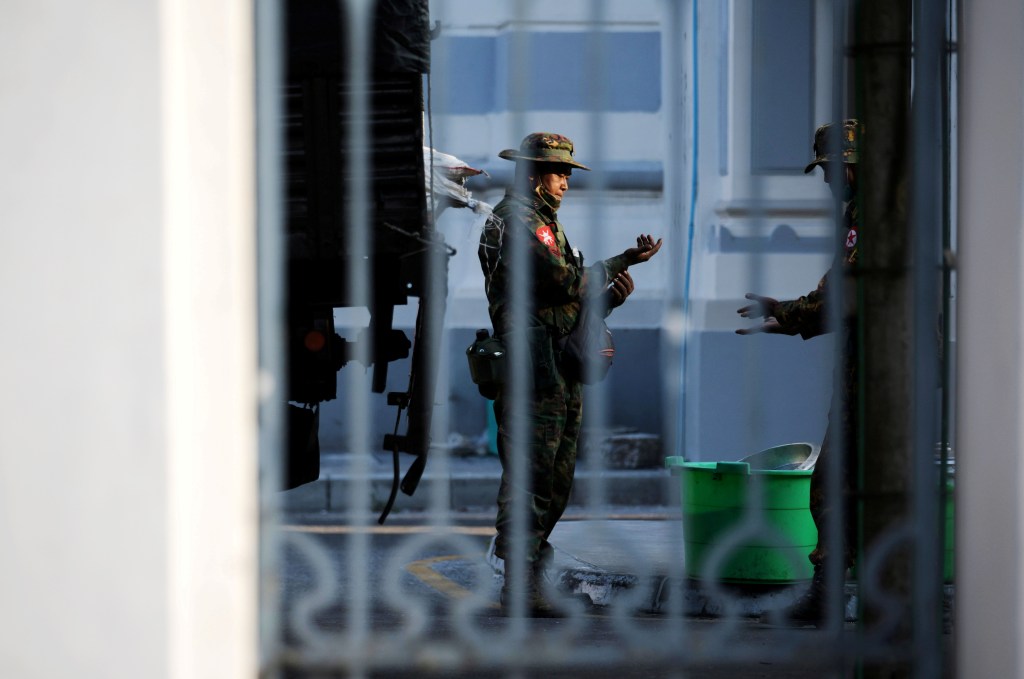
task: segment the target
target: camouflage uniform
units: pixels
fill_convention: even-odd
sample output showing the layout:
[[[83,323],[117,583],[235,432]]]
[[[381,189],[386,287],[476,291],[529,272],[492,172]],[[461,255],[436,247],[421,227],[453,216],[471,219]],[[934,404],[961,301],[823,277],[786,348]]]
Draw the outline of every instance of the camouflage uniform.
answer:
[[[557,204],[538,190],[524,196],[514,187],[507,191],[483,229],[478,252],[484,275],[490,316],[496,337],[506,337],[506,349],[511,347],[511,310],[508,303],[513,278],[508,261],[515,239],[525,239],[525,247],[516,252],[527,251],[530,297],[526,335],[532,369],[532,387],[527,404],[529,439],[525,444],[529,452],[527,490],[528,503],[527,560],[535,564],[551,554],[547,539],[566,507],[572,487],[582,410],[582,385],[566,378],[558,365],[556,341],[573,329],[583,298],[602,292],[611,278],[627,269],[626,259],[620,255],[585,268],[581,259],[571,247],[557,218]],[[518,480],[511,478],[513,446],[510,440],[509,399],[504,390],[499,390],[494,403],[498,432],[498,448],[503,470],[498,499],[496,555],[505,559],[511,535],[513,486]],[[503,151],[501,157],[509,159],[561,163],[588,169],[572,160],[572,142],[563,136],[537,132],[524,138],[520,151]]]
[[[837,436],[841,438],[844,455],[841,469],[844,504],[843,547],[846,567],[852,567],[855,557],[856,518],[852,499],[857,470],[858,355],[856,293],[853,275],[857,262],[859,219],[856,197],[852,196],[846,206],[839,236],[842,244],[830,269],[819,282],[816,289],[796,300],[779,302],[773,313],[783,333],[809,339],[828,331],[829,315],[826,306],[834,276],[843,275],[841,322],[842,359],[835,369],[834,388],[841,392],[841,411],[837,414],[830,408],[827,429],[811,479],[810,510],[818,532],[818,542],[808,559],[817,566],[821,566],[828,555],[829,530],[829,516],[835,505],[826,496],[830,451]],[[862,132],[857,120],[844,121],[840,137],[841,159],[844,163],[857,163],[857,138]],[[823,125],[816,131],[814,144],[815,158],[805,169],[805,173],[813,170],[815,166],[840,159],[827,151],[832,143],[830,125]]]

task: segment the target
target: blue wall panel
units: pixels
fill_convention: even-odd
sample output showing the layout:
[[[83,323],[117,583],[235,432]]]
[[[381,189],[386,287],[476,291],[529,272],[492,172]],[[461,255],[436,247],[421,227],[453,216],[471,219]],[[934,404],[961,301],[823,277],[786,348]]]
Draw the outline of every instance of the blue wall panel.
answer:
[[[581,111],[594,109],[609,112],[655,112],[661,107],[661,41],[659,33],[651,31],[590,34],[579,32],[553,32],[501,35],[495,38],[455,36],[441,39],[434,49],[433,76],[437,110],[453,114],[477,114],[515,109],[541,111]],[[605,56],[602,64],[588,62],[588,41],[601,46]],[[525,77],[523,98],[513,96],[518,77]],[[602,101],[594,100],[599,93]]]
[[[495,104],[496,42],[493,38],[479,37],[457,37],[443,39],[432,50],[432,93],[441,113],[480,114],[495,111]]]
[[[751,116],[751,168],[754,173],[801,173],[810,157],[810,135],[814,128],[812,120],[813,96],[813,0],[755,0],[753,4],[753,22]]]

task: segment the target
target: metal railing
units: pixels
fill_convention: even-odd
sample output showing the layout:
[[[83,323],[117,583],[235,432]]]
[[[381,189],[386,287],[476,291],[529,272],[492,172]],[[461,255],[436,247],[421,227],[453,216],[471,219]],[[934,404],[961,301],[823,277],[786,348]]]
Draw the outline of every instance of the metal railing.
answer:
[[[373,492],[372,386],[369,377],[347,374],[343,393],[345,445],[352,462],[341,482],[345,510],[289,526],[278,487],[286,372],[280,326],[286,296],[281,123],[282,53],[279,4],[257,2],[261,290],[261,363],[269,384],[262,407],[262,588],[261,639],[266,676],[562,676],[579,669],[602,676],[679,676],[755,666],[779,670],[781,676],[843,676],[854,668],[900,667],[919,677],[952,676],[945,662],[951,641],[942,628],[943,589],[935,562],[941,557],[940,486],[932,453],[944,434],[935,419],[949,379],[937,391],[933,335],[941,290],[943,226],[941,197],[949,194],[938,171],[950,161],[943,128],[942,35],[950,39],[950,23],[923,3],[915,3],[912,192],[914,318],[906,333],[913,344],[914,435],[904,444],[914,479],[905,521],[884,531],[866,547],[853,585],[837,567],[827,574],[833,602],[847,614],[816,630],[758,624],[757,615],[792,602],[802,585],[736,583],[720,577],[732,558],[756,536],[767,550],[793,547],[760,510],[770,489],[762,476],[752,474],[734,525],[708,548],[702,572],[689,575],[683,567],[686,541],[676,503],[686,504],[677,478],[665,470],[663,483],[670,507],[658,506],[641,532],[610,499],[610,471],[600,455],[586,455],[580,467],[593,480],[572,518],[589,518],[582,540],[589,546],[607,544],[633,557],[628,573],[585,562],[555,570],[547,592],[565,611],[557,621],[529,618],[522,581],[506,618],[497,603],[501,564],[487,555],[490,522],[453,510],[448,486],[427,483],[429,508],[424,514],[391,517],[392,525],[375,525],[380,500]],[[701,17],[718,7],[695,0],[660,4],[663,84],[663,223],[654,229],[665,237],[663,300],[657,369],[650,369],[650,393],[660,400],[663,423],[660,435],[666,454],[698,459],[688,447],[687,427],[705,412],[692,396],[700,363],[692,280],[700,262],[701,215],[714,213],[713,201],[700,193],[702,92],[718,86],[701,82]],[[345,273],[351,306],[373,307],[370,167],[371,64],[374,1],[343,0],[348,87],[346,247],[352,265]],[[574,20],[586,33],[584,59],[592,76],[585,85],[586,123],[577,148],[595,170],[586,190],[567,199],[585,201],[583,224],[566,223],[569,236],[586,227],[592,260],[623,248],[624,230],[608,220],[616,199],[605,172],[605,139],[622,131],[608,123],[606,77],[611,0],[594,0]],[[512,240],[512,331],[507,339],[510,359],[509,475],[518,480],[528,476],[526,334],[531,272]],[[845,84],[863,46],[848,20],[853,8],[841,1],[826,4],[833,14],[832,80]],[[617,396],[603,383],[585,393],[583,449],[599,450],[598,432],[610,430]],[[503,138],[519,140],[537,118],[520,106],[535,86],[526,67],[508,69],[509,108]],[[429,269],[419,311],[438,319],[449,304],[443,253],[424,258]],[[752,378],[742,418],[748,427],[763,424],[772,387]],[[526,549],[526,498],[518,494],[512,527],[511,558],[522,560]],[[441,145],[459,135],[429,99],[427,143]],[[889,556],[911,553],[913,582],[889,591]],[[767,230],[768,220],[756,206],[772,199],[761,183],[753,180],[749,222],[753,231]],[[430,452],[429,472],[444,479],[459,462],[443,445]],[[509,32],[509,63],[531,63],[526,30]],[[444,441],[452,414],[439,393],[432,440]],[[516,1],[508,17],[512,27],[528,27],[538,8]],[[442,384],[459,379],[457,370],[440,350],[433,359]],[[851,104],[844,86],[835,84],[830,114],[838,120]],[[769,281],[763,258],[753,257],[751,279],[755,285]],[[849,452],[839,447],[828,462],[838,471]],[[446,348],[454,335],[447,328],[431,341]],[[843,492],[835,472],[827,492],[835,498]],[[433,73],[430,98],[448,86]],[[881,616],[857,606],[866,600],[881,606]],[[444,31],[444,3],[437,3],[438,20]],[[836,529],[831,551],[842,551]],[[836,199],[834,217],[841,220],[842,204]],[[836,339],[838,365],[844,345]],[[758,360],[752,351],[737,359]]]

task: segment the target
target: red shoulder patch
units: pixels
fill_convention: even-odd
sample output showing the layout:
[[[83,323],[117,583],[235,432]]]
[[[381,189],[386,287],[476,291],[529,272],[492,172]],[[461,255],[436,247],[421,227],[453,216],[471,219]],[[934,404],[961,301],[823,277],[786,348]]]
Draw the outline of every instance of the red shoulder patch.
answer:
[[[561,253],[555,236],[549,224],[537,228],[535,234],[540,241],[544,244],[555,257],[561,257]]]

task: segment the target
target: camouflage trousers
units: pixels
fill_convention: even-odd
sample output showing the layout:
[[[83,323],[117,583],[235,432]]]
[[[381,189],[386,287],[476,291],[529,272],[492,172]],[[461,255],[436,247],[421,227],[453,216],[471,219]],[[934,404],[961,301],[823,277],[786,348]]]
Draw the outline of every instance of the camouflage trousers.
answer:
[[[517,447],[512,440],[512,405],[505,393],[499,393],[493,404],[498,428],[498,453],[503,468],[497,503],[495,555],[503,559],[511,555],[512,530],[517,512],[524,511],[517,503],[525,503],[525,557],[528,562],[546,561],[552,557],[552,548],[547,541],[554,527],[566,508],[572,488],[582,413],[582,388],[580,384],[566,381],[559,373],[554,386],[534,391],[526,399],[524,416],[528,419],[520,429],[525,432],[525,440]],[[514,478],[515,465],[512,456],[525,453],[529,458],[518,467],[525,472],[525,478]]]
[[[818,532],[817,546],[807,557],[815,566],[822,566],[830,555],[830,544],[836,540],[831,535],[833,516],[842,505],[841,531],[837,544],[841,545],[845,568],[850,568],[855,564],[857,519],[855,497],[858,470],[857,425],[857,372],[855,366],[847,365],[844,375],[837,375],[837,386],[844,389],[844,397],[838,413],[830,408],[828,425],[811,478],[809,503],[812,517]],[[842,497],[836,498],[829,496],[829,475],[835,471],[841,475],[838,486]],[[842,451],[836,449],[837,437],[842,443]],[[843,459],[834,459],[841,453]]]

